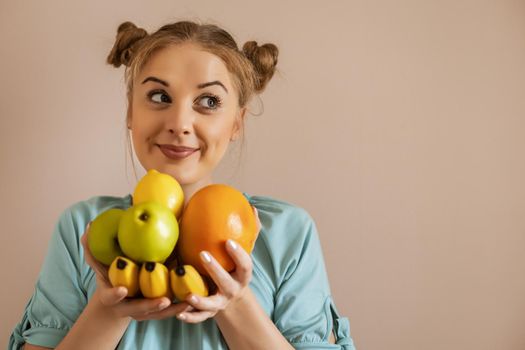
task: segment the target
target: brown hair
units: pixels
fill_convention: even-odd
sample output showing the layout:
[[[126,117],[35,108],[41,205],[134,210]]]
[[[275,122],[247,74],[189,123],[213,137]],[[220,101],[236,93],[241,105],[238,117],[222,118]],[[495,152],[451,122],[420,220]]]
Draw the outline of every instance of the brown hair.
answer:
[[[228,70],[232,74],[233,82],[239,96],[239,106],[244,108],[254,93],[261,93],[275,72],[278,59],[278,49],[274,44],[268,43],[258,47],[257,41],[249,41],[244,44],[241,52],[233,38],[228,32],[213,24],[200,24],[189,21],[181,21],[163,26],[154,33],[149,35],[145,30],[128,21],[121,24],[118,28],[115,44],[107,58],[107,63],[117,67],[121,65],[126,65],[126,77],[128,100],[131,101],[134,79],[146,63],[153,53],[172,44],[177,44],[188,42],[197,44],[207,51],[217,56],[223,60]]]

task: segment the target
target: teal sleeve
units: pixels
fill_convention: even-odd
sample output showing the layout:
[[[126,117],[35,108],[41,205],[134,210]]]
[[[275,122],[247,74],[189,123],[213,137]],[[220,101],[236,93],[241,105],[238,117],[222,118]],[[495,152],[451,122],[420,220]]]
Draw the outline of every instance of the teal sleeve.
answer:
[[[286,339],[297,349],[335,349],[356,350],[350,335],[349,320],[345,317],[341,317],[336,308],[331,294],[320,242],[315,224],[309,215],[304,210],[298,210],[293,215],[294,219],[288,221],[288,227],[283,228],[283,234],[289,240],[286,251],[282,252],[282,262],[280,268],[282,272],[282,277],[275,297],[274,322]],[[333,328],[336,339],[336,344],[329,344],[328,339]]]
[[[20,349],[24,343],[28,343],[46,347],[55,348],[65,336],[80,314],[87,303],[87,293],[83,286],[83,280],[86,270],[80,251],[79,232],[83,233],[84,223],[82,219],[78,220],[70,208],[61,215],[52,235],[46,256],[37,281],[33,295],[26,306],[21,320],[16,326],[10,338],[8,349]]]

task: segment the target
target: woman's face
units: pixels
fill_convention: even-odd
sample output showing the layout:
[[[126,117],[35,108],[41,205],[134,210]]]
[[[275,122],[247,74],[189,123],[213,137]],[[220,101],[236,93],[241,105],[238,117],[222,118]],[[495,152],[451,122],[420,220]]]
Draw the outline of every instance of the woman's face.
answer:
[[[128,121],[137,158],[146,170],[154,169],[172,175],[184,186],[201,187],[210,183],[213,171],[224,155],[230,142],[238,137],[241,130],[245,110],[238,107],[238,95],[233,86],[228,70],[220,58],[192,44],[172,45],[157,52],[153,55],[135,79],[131,105],[128,111]]]

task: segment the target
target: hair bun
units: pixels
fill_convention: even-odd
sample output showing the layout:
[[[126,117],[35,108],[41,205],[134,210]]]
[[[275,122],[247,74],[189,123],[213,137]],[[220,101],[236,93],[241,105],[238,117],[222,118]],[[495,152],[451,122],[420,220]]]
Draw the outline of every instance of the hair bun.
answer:
[[[244,54],[252,63],[258,78],[254,89],[258,92],[262,92],[267,84],[274,74],[276,65],[277,65],[279,51],[276,45],[269,43],[259,46],[256,41],[248,41],[243,46],[242,50]]]
[[[107,63],[113,65],[114,67],[118,67],[123,64],[129,66],[133,56],[133,50],[139,41],[148,35],[147,31],[141,28],[139,28],[131,22],[127,21],[119,25],[117,32],[115,44],[107,58]]]

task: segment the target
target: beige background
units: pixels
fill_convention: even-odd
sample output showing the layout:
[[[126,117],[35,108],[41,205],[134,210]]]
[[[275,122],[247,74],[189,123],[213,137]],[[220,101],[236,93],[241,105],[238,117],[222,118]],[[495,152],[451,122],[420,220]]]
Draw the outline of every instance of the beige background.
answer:
[[[31,293],[54,225],[61,211],[71,204],[98,194],[123,195],[132,191],[135,181],[125,153],[125,108],[123,70],[104,65],[119,23],[129,19],[150,31],[171,20],[188,18],[214,21],[232,32],[241,44],[250,39],[274,43],[281,48],[280,71],[262,97],[265,113],[248,121],[246,146],[237,169],[238,147],[216,177],[250,193],[274,196],[304,206],[317,221],[334,296],[340,312],[349,317],[356,346],[362,350],[525,349],[525,296],[525,1],[484,1],[264,1],[5,1],[0,6],[0,149],[1,155],[0,190],[2,302],[0,343],[5,344]],[[252,104],[256,113],[262,108],[258,99]]]

